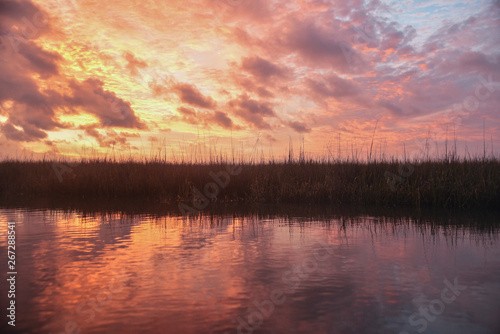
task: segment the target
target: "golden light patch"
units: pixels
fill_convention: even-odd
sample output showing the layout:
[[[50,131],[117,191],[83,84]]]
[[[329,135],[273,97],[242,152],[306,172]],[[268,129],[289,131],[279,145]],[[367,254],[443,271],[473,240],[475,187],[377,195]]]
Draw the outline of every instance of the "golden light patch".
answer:
[[[59,117],[59,121],[62,123],[67,123],[71,124],[76,127],[81,126],[89,125],[99,123],[99,119],[95,116],[90,114],[82,113],[78,113],[80,114],[64,114],[60,116]]]

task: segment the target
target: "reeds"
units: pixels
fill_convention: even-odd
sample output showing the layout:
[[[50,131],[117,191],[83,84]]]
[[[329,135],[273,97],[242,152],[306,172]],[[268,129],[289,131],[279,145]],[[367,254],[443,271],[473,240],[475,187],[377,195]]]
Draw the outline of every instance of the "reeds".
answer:
[[[142,200],[154,202],[181,203],[192,204],[194,188],[202,191],[207,183],[214,182],[210,174],[225,170],[226,165],[239,164],[242,169],[241,173],[230,177],[230,182],[220,190],[215,200],[219,203],[229,202],[252,203],[350,205],[449,208],[500,208],[500,161],[495,158],[451,158],[423,161],[405,162],[394,159],[364,162],[351,160],[308,160],[302,152],[298,160],[293,159],[293,153],[282,161],[236,162],[229,158],[203,163],[170,163],[164,160],[152,159],[118,161],[106,159],[85,159],[71,165],[64,161],[21,161],[13,160],[0,162],[0,198],[22,204],[23,200],[36,198],[71,199],[79,201],[102,201],[112,199]],[[414,171],[390,186],[386,177],[387,172],[397,175],[402,163],[411,163]]]

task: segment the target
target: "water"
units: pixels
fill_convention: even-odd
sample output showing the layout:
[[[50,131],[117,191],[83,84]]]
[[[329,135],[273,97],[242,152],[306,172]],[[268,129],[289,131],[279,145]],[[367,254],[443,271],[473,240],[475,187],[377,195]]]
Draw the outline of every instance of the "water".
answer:
[[[477,221],[428,220],[383,216],[360,216],[320,218],[245,215],[241,216],[211,216],[189,219],[173,216],[67,213],[50,210],[4,210],[0,211],[0,254],[7,254],[7,221],[16,221],[16,327],[7,326],[4,314],[1,326],[2,332],[33,333],[295,333],[500,333],[500,242],[496,225]],[[8,304],[6,279],[1,282],[3,307]]]

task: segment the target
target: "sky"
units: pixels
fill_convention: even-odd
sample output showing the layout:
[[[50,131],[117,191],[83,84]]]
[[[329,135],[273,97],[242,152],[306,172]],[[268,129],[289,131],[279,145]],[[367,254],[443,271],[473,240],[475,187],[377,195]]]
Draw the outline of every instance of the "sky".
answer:
[[[460,155],[500,154],[500,0],[445,1],[407,0],[178,0],[167,1],[137,0],[32,0],[26,1],[0,0],[0,158],[81,157],[114,156],[119,158],[160,156],[169,160],[206,160],[213,156],[248,159],[279,158],[287,155],[291,146],[296,157],[302,148],[308,158],[355,158],[405,156],[420,157],[442,155],[456,146]]]

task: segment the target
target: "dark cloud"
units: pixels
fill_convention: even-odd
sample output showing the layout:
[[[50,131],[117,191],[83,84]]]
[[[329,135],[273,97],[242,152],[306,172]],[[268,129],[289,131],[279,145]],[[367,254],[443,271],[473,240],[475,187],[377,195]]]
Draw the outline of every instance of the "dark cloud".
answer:
[[[135,57],[132,53],[127,51],[123,55],[127,62],[126,68],[129,70],[131,75],[135,76],[139,75],[138,69],[146,68],[148,66],[146,62]]]
[[[405,39],[405,35],[403,31],[397,29],[397,27],[393,25],[388,25],[384,27],[381,33],[382,39],[379,46],[379,50],[384,50],[393,49],[394,51],[399,48],[399,47]]]
[[[264,98],[271,98],[275,96],[268,88],[272,88],[270,87],[266,88],[262,86],[250,79],[240,75],[239,73],[233,75],[233,80],[234,84],[242,88],[244,91],[254,93],[258,95],[259,97]]]
[[[89,136],[94,137],[97,141],[100,147],[108,148],[118,146],[125,147],[129,147],[127,140],[127,135],[121,133],[117,133],[116,131],[108,129],[109,130],[104,131],[104,134],[101,133],[98,128],[98,124],[90,124],[92,125],[79,126],[80,129],[84,130],[85,134]]]
[[[219,111],[216,111],[213,116],[212,119],[214,122],[215,123],[224,128],[230,129],[233,128],[233,123],[231,119],[224,113]]]
[[[180,107],[177,109],[179,112],[179,113],[185,116],[196,116],[197,113],[196,112],[194,109],[186,107]]]
[[[49,30],[50,26],[48,20],[48,15],[30,1],[7,1],[0,1],[0,36],[6,37],[2,44],[8,42],[9,46],[17,50],[17,45],[31,39],[34,39]]]
[[[65,127],[64,125],[56,121],[53,109],[46,105],[33,106],[28,104],[15,103],[12,108],[8,113],[8,121],[3,125],[2,130],[7,138],[18,141],[34,141],[48,137],[46,131],[54,130]],[[23,130],[17,130],[14,126],[21,128]]]
[[[276,115],[269,103],[257,101],[250,98],[246,95],[241,95],[239,98],[229,101],[228,106],[230,107],[234,114],[238,116],[244,120],[248,123],[259,129],[270,129],[271,127],[265,120],[265,118],[272,117],[276,117]]]
[[[2,130],[7,138],[18,141],[32,141],[47,137],[46,131],[64,127],[57,119],[54,109],[59,105],[61,95],[49,90],[41,92],[33,76],[42,73],[41,77],[46,77],[56,73],[58,68],[50,60],[58,59],[58,57],[51,58],[51,54],[42,50],[30,41],[22,49],[24,54],[16,53],[11,49],[7,48],[0,49],[0,57],[6,61],[0,61],[0,104],[6,101],[11,101],[12,105],[1,112],[9,118],[2,128]],[[15,125],[21,129],[15,129]]]
[[[171,120],[178,121],[182,121],[189,124],[196,125],[201,125],[204,127],[209,128],[213,125],[216,125],[222,128],[238,130],[240,127],[235,125],[231,119],[224,112],[216,111],[214,113],[202,111],[197,111],[194,109],[187,107],[179,107],[177,110],[179,115],[171,117]]]
[[[313,22],[303,21],[290,22],[289,32],[286,35],[284,43],[289,52],[295,52],[299,54],[305,62],[312,66],[319,67],[329,67],[344,73],[348,73],[359,72],[365,65],[361,56],[352,46],[349,40],[341,39],[337,34],[336,28],[340,30],[340,27],[332,26],[320,26]]]
[[[242,59],[241,69],[249,73],[262,80],[266,80],[272,77],[282,77],[285,75],[286,71],[280,67],[262,58],[254,56],[255,57],[246,57]]]
[[[151,90],[153,94],[153,96],[158,97],[166,95],[170,92],[170,89],[164,85],[159,83],[156,81],[152,81],[148,83],[148,86]]]
[[[145,129],[146,127],[135,114],[129,103],[117,97],[115,93],[103,89],[103,82],[97,79],[88,79],[81,83],[72,80],[69,85],[74,96],[64,98],[66,102],[73,107],[82,107],[85,111],[98,117],[103,127],[117,127]]]
[[[2,74],[0,77],[0,102],[7,100],[12,100],[21,103],[34,100],[41,101],[45,100],[46,98],[39,90],[38,86],[31,76],[32,73],[23,66],[24,62],[18,58],[9,55],[5,53],[0,52],[1,57],[5,56],[6,62],[0,62],[0,71]]]
[[[19,20],[29,12],[34,13],[37,11],[37,7],[34,6],[31,2],[25,1],[21,2],[15,1],[2,1],[0,4],[0,16],[7,18],[17,19]]]
[[[215,101],[210,97],[205,96],[193,85],[185,83],[178,83],[172,87],[174,92],[178,95],[182,102],[189,104],[196,107],[200,107],[209,109],[213,109],[216,105]]]
[[[489,56],[489,58],[486,54],[479,52],[466,52],[461,54],[458,60],[458,65],[461,70],[466,71],[470,71],[482,73],[500,73],[500,55],[494,56]]]
[[[0,105],[9,100],[8,107],[3,106],[1,114],[7,117],[0,129],[6,138],[15,141],[41,141],[48,136],[47,131],[54,131],[72,126],[58,121],[61,112],[70,110],[74,113],[82,111],[98,116],[102,127],[109,127],[113,126],[143,129],[144,125],[136,116],[129,103],[119,98],[112,92],[104,90],[102,82],[93,78],[80,83],[74,80],[67,80],[59,71],[59,63],[64,59],[57,53],[47,51],[37,42],[37,38],[49,30],[46,14],[29,1],[1,1],[0,6],[0,59]],[[51,78],[57,78],[59,83],[66,84],[72,90],[72,96],[65,96],[44,87],[52,87]],[[122,138],[114,140],[120,142]],[[89,130],[93,135],[97,134]]]
[[[198,113],[194,109],[186,107],[179,107],[177,110],[180,115],[179,117],[174,117],[174,119],[178,119],[183,121],[184,122],[189,124],[196,125],[200,124],[202,121],[202,117],[198,117]]]
[[[360,89],[350,80],[347,80],[334,75],[332,75],[327,77],[320,80],[307,79],[306,82],[307,87],[310,89],[313,95],[318,95],[322,98],[327,97],[332,97],[337,99],[341,99],[345,97],[350,97],[358,95],[360,93]]]
[[[28,42],[20,45],[19,50],[19,54],[23,56],[28,62],[28,65],[32,70],[40,75],[43,80],[51,76],[58,74],[58,63],[62,58],[59,54],[48,52],[44,50],[34,43]]]
[[[300,133],[306,133],[311,132],[311,129],[303,122],[293,121],[291,121],[287,123],[289,126],[297,132]]]
[[[7,139],[8,139],[16,141],[32,141],[44,138],[47,136],[46,133],[40,133],[40,131],[39,130],[36,134],[32,131],[22,131],[15,128],[11,123],[7,122],[8,123],[1,124],[0,127],[1,130]],[[35,134],[34,136],[32,135]]]

